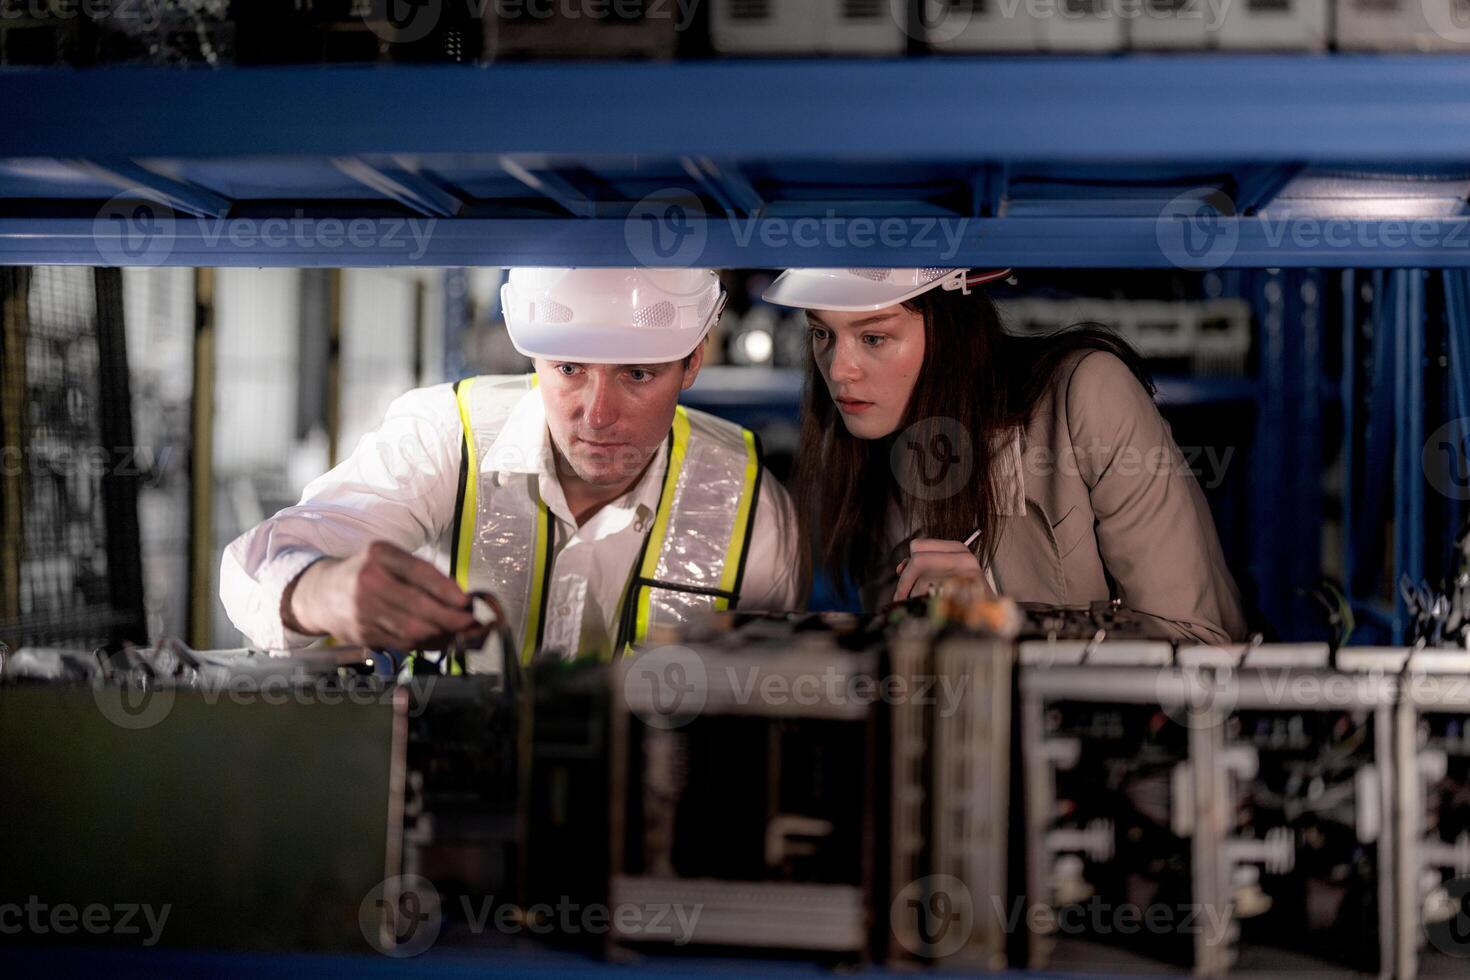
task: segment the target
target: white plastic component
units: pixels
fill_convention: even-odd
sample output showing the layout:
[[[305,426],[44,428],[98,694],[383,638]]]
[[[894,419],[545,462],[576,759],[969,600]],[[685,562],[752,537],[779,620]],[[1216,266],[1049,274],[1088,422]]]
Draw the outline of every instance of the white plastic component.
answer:
[[[1095,890],[1084,878],[1084,863],[1080,857],[1074,854],[1062,854],[1055,859],[1052,878],[1054,906],[1059,907],[1080,903],[1091,897]]]
[[[1247,651],[1243,665],[1249,668],[1262,667],[1318,669],[1327,667],[1329,651],[1327,644],[1274,644],[1253,647]]]
[[[1136,49],[1202,49],[1211,46],[1219,24],[1212,24],[1212,19],[1218,15],[1218,6],[1204,0],[1142,0],[1138,15],[1129,21],[1129,46]]]
[[[1199,302],[1195,327],[1194,369],[1198,374],[1216,376],[1242,376],[1246,374],[1252,335],[1252,315],[1248,302],[1237,298],[1223,297]],[[1238,4],[1245,0],[1233,0]]]
[[[1432,783],[1444,779],[1448,769],[1448,758],[1445,750],[1427,749],[1418,752],[1417,766],[1420,777],[1424,781]]]
[[[1227,840],[1224,845],[1226,859],[1232,867],[1239,864],[1254,864],[1264,866],[1267,871],[1274,874],[1284,874],[1293,870],[1295,859],[1295,843],[1293,833],[1289,828],[1277,827],[1267,832],[1265,839],[1239,838]]]
[[[1356,832],[1360,843],[1372,843],[1378,839],[1382,826],[1382,804],[1378,784],[1378,775],[1375,765],[1365,765],[1357,771],[1355,776]]]
[[[1197,330],[1198,313],[1197,304],[1160,301],[1134,301],[1124,304],[1116,304],[1113,319],[1120,322],[1121,331],[1146,358],[1188,358],[1194,353]]]
[[[1166,642],[1106,641],[1090,649],[1086,662],[1090,665],[1133,666],[1169,666],[1174,648]]]
[[[812,839],[830,836],[834,828],[830,821],[794,814],[778,814],[771,818],[767,826],[765,841],[765,855],[767,866],[779,867],[789,858],[810,856],[816,853],[816,845]]]
[[[1232,870],[1232,880],[1233,914],[1239,918],[1250,918],[1263,914],[1271,908],[1272,900],[1259,886],[1259,869],[1252,865],[1241,865]]]
[[[836,53],[902,54],[907,46],[907,39],[903,24],[899,22],[896,7],[887,0],[793,0],[808,5],[827,8],[828,18],[825,28],[825,50]]]
[[[1194,828],[1195,799],[1192,768],[1189,762],[1180,762],[1171,771],[1171,830],[1177,837],[1186,838],[1192,836]]]
[[[1424,895],[1422,907],[1423,923],[1428,926],[1453,920],[1459,913],[1460,903],[1450,898],[1447,890],[1437,875],[1432,872],[1428,875],[1429,881],[1424,887]]]
[[[1425,649],[1414,652],[1409,659],[1408,668],[1411,672],[1422,673],[1440,673],[1453,674],[1470,672],[1470,651],[1464,652],[1452,649]]]
[[[1035,16],[1025,0],[1014,0],[1014,10],[998,0],[924,0],[922,29],[925,40],[934,51],[1006,51],[1039,50],[1043,45],[1043,20]]]
[[[1470,40],[1470,24],[1465,21],[1463,0],[1339,0],[1336,11],[1335,41],[1339,48],[1362,50],[1408,50],[1413,51],[1448,50],[1463,51]]]
[[[1124,49],[1127,38],[1127,21],[1119,15],[1119,0],[1056,0],[1056,9],[1048,16],[1041,19],[1041,47],[1047,50],[1070,51],[1111,51]]]
[[[1022,642],[1019,646],[1019,659],[1023,665],[1073,665],[1081,663],[1088,646],[1085,641],[1054,641],[1035,640]]]
[[[907,46],[906,34],[889,0],[715,0],[711,8],[711,38],[716,51],[733,54],[845,53],[900,54]]]
[[[1389,647],[1346,647],[1339,650],[1336,663],[1340,670],[1351,672],[1396,674],[1404,667],[1410,655],[1409,648]]]
[[[1052,854],[1075,853],[1084,854],[1094,862],[1105,862],[1113,857],[1115,836],[1113,822],[1103,819],[1092,820],[1082,829],[1054,829],[1046,835],[1046,850]]]
[[[1259,760],[1257,752],[1253,747],[1246,745],[1235,745],[1223,750],[1221,757],[1221,767],[1240,780],[1249,780],[1255,778],[1259,769]]]
[[[1329,7],[1328,0],[1235,0],[1224,6],[1223,20],[1216,35],[1220,48],[1239,49],[1267,49],[1322,50],[1327,46]]]
[[[1079,739],[1069,738],[1054,738],[1044,740],[1041,744],[1041,756],[1047,760],[1059,771],[1069,770],[1076,766],[1080,759],[1081,743]]]
[[[1457,877],[1470,875],[1470,832],[1463,832],[1451,843],[1446,843],[1435,838],[1427,839],[1421,843],[1421,854],[1424,867],[1450,869]]]
[[[1239,666],[1245,654],[1246,648],[1243,644],[1223,646],[1211,646],[1203,645],[1180,647],[1176,654],[1176,663],[1183,668],[1222,667],[1233,668]]]

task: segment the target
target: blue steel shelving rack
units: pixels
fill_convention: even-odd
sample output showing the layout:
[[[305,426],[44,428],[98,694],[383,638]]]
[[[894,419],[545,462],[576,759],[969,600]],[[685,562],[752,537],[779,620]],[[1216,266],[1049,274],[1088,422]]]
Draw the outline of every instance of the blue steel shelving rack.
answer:
[[[1403,636],[1403,604],[1377,605],[1360,574],[1377,554],[1375,520],[1391,511],[1395,528],[1424,528],[1428,492],[1416,457],[1437,406],[1426,405],[1426,289],[1442,292],[1452,419],[1470,416],[1470,57],[1177,54],[1165,56],[538,64],[182,70],[0,70],[0,263],[336,266],[650,263],[648,233],[677,232],[670,263],[734,266],[1010,265],[1022,268],[1219,267],[1256,308],[1261,343],[1257,383],[1231,397],[1257,405],[1257,460],[1252,475],[1253,574],[1268,618],[1290,631],[1307,616],[1295,592],[1313,586],[1319,548],[1307,533],[1322,517],[1323,421],[1335,410],[1344,423],[1344,573],[1369,638]],[[1321,358],[1330,335],[1320,301],[1330,291],[1343,298],[1342,376],[1328,377]],[[1397,534],[1390,556],[1394,578],[1425,574],[1423,534]],[[1374,287],[1366,336],[1355,293],[1365,279]]]

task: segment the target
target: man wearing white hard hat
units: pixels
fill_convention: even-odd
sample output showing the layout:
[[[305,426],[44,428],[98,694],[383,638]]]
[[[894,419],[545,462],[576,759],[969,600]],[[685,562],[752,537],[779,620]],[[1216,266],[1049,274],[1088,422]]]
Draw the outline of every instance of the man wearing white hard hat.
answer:
[[[303,645],[318,637],[392,650],[433,649],[475,626],[468,594],[483,591],[497,596],[525,660],[537,649],[573,656],[621,653],[703,613],[731,608],[790,609],[799,604],[798,541],[790,498],[775,480],[765,480],[753,433],[677,403],[701,369],[705,341],[726,300],[712,269],[513,269],[501,293],[510,339],[536,365],[535,375],[478,377],[410,392],[393,402],[381,427],[364,438],[350,458],[307,486],[301,501],[236,539],[224,554],[220,595],[234,623],[258,645],[273,648]]]

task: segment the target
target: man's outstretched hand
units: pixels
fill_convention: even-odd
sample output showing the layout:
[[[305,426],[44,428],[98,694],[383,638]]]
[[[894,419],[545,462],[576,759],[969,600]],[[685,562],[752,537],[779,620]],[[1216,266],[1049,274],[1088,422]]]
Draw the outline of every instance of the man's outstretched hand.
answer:
[[[330,635],[341,643],[390,650],[445,649],[457,634],[482,631],[471,612],[471,601],[458,584],[429,563],[389,543],[380,540],[352,557],[341,559],[327,558],[314,562],[285,589],[282,600],[282,617],[286,627],[311,635]]]

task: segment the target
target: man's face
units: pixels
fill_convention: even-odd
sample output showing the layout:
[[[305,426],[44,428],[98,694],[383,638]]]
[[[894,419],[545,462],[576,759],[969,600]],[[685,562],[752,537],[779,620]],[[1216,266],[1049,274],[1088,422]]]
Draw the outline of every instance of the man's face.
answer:
[[[614,487],[632,482],[645,468],[669,434],[680,393],[692,385],[702,362],[702,344],[688,361],[643,365],[603,365],[536,359],[535,364],[546,410],[548,427],[555,448],[579,479],[598,487]]]

